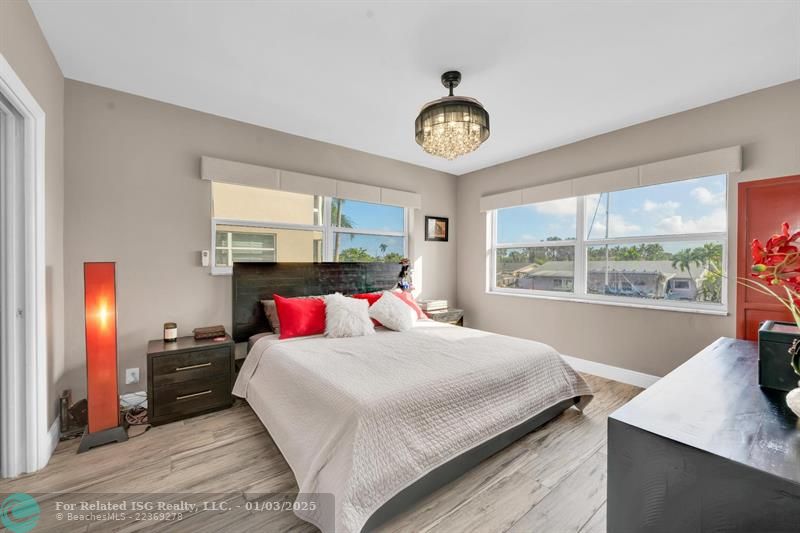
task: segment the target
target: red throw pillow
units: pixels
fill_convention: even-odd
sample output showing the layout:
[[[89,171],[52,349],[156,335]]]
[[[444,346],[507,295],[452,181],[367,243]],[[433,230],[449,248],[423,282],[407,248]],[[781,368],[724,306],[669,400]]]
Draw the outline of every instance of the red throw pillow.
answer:
[[[382,292],[374,292],[370,293],[353,294],[352,297],[358,299],[363,299],[368,301],[369,306],[371,306],[382,296]]]
[[[280,324],[280,339],[321,334],[325,332],[325,304],[322,298],[284,298],[274,293],[273,298],[275,302]]]
[[[414,298],[410,293],[403,291],[393,291],[392,293],[403,301],[416,312],[418,319],[423,319],[427,317],[416,302]]]
[[[381,292],[373,292],[371,293],[364,293],[352,295],[353,298],[367,300],[370,307],[379,300],[383,293]],[[383,326],[380,322],[374,319],[371,320],[375,326]]]

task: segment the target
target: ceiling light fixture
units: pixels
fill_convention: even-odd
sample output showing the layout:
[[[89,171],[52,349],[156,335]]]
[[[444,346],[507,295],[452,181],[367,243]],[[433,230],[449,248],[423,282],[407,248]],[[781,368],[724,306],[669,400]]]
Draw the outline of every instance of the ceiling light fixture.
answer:
[[[458,86],[461,80],[461,74],[457,71],[448,71],[441,75],[441,82],[449,91],[450,95],[428,103],[423,107],[415,121],[415,141],[428,153],[451,160],[475,150],[490,136],[489,114],[477,100],[467,97],[453,96],[453,89]]]

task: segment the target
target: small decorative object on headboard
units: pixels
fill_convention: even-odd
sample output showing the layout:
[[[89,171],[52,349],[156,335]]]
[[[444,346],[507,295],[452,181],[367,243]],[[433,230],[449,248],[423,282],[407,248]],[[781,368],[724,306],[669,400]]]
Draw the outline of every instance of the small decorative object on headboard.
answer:
[[[285,297],[314,296],[339,292],[346,295],[392,289],[398,285],[400,267],[395,263],[329,263],[234,263],[232,280],[233,302],[232,333],[235,342],[245,342],[254,334],[270,331],[261,300],[272,299],[274,293]]]
[[[408,258],[404,258],[400,261],[401,269],[398,279],[397,287],[404,291],[409,292],[413,290],[413,270],[410,265],[410,261]]]

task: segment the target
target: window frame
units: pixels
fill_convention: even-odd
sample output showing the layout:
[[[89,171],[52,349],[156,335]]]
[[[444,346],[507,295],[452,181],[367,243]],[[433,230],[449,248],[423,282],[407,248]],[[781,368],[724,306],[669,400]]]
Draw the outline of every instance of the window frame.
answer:
[[[587,195],[576,196],[577,209],[576,218],[576,239],[572,240],[505,243],[497,244],[497,209],[486,212],[487,236],[487,273],[486,294],[511,296],[637,308],[663,310],[727,316],[728,312],[729,269],[730,263],[728,251],[729,220],[726,221],[726,231],[715,232],[604,238],[600,239],[587,239],[585,204]],[[703,243],[710,241],[722,243],[722,267],[721,303],[682,301],[661,299],[660,300],[589,293],[587,289],[588,247],[603,246],[680,242],[692,242]],[[508,248],[554,247],[555,246],[574,246],[575,252],[573,292],[553,291],[538,289],[528,289],[497,287],[497,250]],[[725,199],[726,213],[730,213],[729,207],[730,195],[730,182],[729,175],[725,173]]]
[[[320,215],[321,225],[255,221],[212,217],[211,230],[211,275],[232,275],[232,266],[216,266],[216,234],[218,225],[265,228],[263,229],[282,229],[320,232],[322,236],[322,262],[333,262],[334,238],[336,233],[399,237],[403,239],[403,257],[408,256],[410,234],[409,229],[409,208],[387,204],[375,204],[399,208],[403,210],[403,232],[349,228],[342,228],[333,226],[327,216],[330,211],[332,197],[323,196],[322,207],[323,211]],[[276,259],[278,246],[277,239],[275,243]]]
[[[271,251],[277,260],[277,233],[258,233],[258,235],[268,235],[272,237],[273,243],[272,247],[264,247],[260,248],[236,246],[232,246],[233,241],[232,234],[235,232],[230,230],[225,232],[229,234],[228,241],[228,246],[224,247],[218,247],[216,244],[216,237],[219,232],[215,232],[214,252],[215,252],[214,262],[216,266],[216,252],[219,250],[227,250],[229,263],[228,268],[232,267],[233,252],[241,250],[252,250]],[[242,226],[236,225],[236,227],[255,227],[253,226]],[[274,228],[265,228],[269,230]]]

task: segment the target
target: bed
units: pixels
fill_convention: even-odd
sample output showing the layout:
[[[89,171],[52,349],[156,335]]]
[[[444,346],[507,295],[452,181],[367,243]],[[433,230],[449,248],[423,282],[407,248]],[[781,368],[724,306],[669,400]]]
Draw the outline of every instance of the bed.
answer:
[[[318,526],[324,532],[366,532],[494,453],[573,406],[581,409],[592,399],[589,387],[552,347],[539,343],[422,319],[411,331],[395,332],[378,327],[375,335],[340,339],[315,336],[281,340],[275,335],[263,335],[255,341],[237,377],[234,394],[247,400],[276,443],[296,477],[300,493],[293,511],[301,518]],[[289,296],[321,294],[348,279],[342,292],[357,292],[369,289],[391,288],[388,265],[352,266],[361,273],[342,277],[337,271],[347,266],[324,264],[298,266],[310,279],[296,286]],[[257,335],[252,324],[237,336],[236,308],[241,310],[240,319],[247,317],[245,300],[260,299],[292,269],[285,266],[275,268],[246,266],[246,275],[238,277],[234,266],[234,337]],[[319,494],[332,494],[331,507],[312,505]]]

